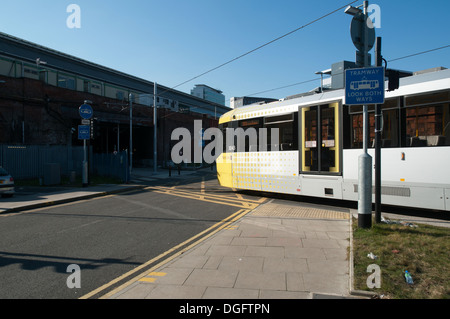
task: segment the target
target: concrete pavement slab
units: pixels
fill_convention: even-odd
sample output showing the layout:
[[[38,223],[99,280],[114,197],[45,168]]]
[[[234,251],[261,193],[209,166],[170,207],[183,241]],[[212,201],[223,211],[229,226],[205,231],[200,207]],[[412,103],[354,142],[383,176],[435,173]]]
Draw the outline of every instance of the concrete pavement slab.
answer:
[[[235,270],[228,270],[206,269],[194,269],[190,276],[186,281],[185,284],[189,286],[215,287],[234,287],[235,282],[239,272]]]
[[[202,297],[205,299],[259,299],[259,289],[241,289],[235,288],[213,287],[208,287]]]
[[[269,207],[277,212],[272,216],[268,214],[266,205],[262,205],[264,216],[259,213],[258,208],[188,251],[156,270],[167,274],[151,283],[139,281],[130,283],[129,287],[115,292],[110,298],[117,299],[128,298],[133,295],[134,289],[136,298],[177,298],[181,296],[192,299],[292,299],[308,299],[315,295],[333,295],[350,296],[349,259],[347,252],[350,235],[350,216],[347,212],[347,219],[343,219],[341,211],[331,213],[323,209],[314,211],[314,217],[303,215],[295,210],[296,205],[289,204],[288,207],[271,202]],[[194,287],[196,291],[191,294],[185,293]],[[308,237],[306,233],[315,234],[314,238]],[[303,210],[300,203],[296,203],[299,210]],[[145,287],[148,287],[148,294],[143,293]],[[169,277],[174,277],[174,281],[170,283]],[[285,211],[285,216],[276,210]]]
[[[154,276],[150,273],[133,280],[109,297],[115,299],[200,299],[204,298],[221,299],[235,298],[240,299],[300,299],[331,296],[350,297],[351,262],[348,251],[350,244],[351,232],[350,217],[353,212],[294,202],[272,200],[250,212],[238,221],[226,227],[176,258],[163,264],[157,269],[152,271],[163,275]],[[137,189],[143,185],[103,185],[81,189],[66,189],[50,193],[28,194],[0,200],[0,213],[5,213],[34,208]],[[193,172],[189,172],[185,177],[191,176]]]

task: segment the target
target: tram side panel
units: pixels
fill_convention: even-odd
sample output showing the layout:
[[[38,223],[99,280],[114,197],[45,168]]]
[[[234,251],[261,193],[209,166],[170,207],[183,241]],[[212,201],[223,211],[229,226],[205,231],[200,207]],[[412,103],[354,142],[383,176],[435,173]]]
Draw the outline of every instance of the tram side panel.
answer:
[[[343,192],[342,187],[343,185],[341,176],[319,175],[310,175],[302,174],[299,178],[299,186],[297,194],[307,196],[339,199],[343,199],[342,194]]]
[[[225,152],[218,156],[216,160],[217,177],[220,185],[226,187],[232,188],[233,186],[233,172],[232,163],[233,153],[225,153]]]
[[[293,194],[297,194],[298,190],[298,151],[286,151],[284,152],[248,152],[234,153],[232,163],[232,187],[236,189],[242,189],[269,192],[276,192]]]
[[[450,147],[438,147],[432,148],[427,147],[423,148],[397,148],[381,149],[381,164],[382,204],[412,207],[450,211],[450,202],[448,198],[450,194],[450,166],[448,162],[450,155]],[[358,201],[358,158],[362,153],[361,149],[343,150],[343,199],[348,200]],[[369,148],[368,152],[375,163],[374,150]],[[372,177],[374,186],[375,170],[372,165]],[[373,203],[375,198],[373,193]]]

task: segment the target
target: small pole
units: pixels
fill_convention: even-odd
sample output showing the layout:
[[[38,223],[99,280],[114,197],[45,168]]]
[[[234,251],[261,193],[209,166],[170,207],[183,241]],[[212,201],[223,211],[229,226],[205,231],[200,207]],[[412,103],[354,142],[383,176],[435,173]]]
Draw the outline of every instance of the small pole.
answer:
[[[130,161],[129,165],[130,175],[131,176],[133,164],[133,144],[132,135],[133,131],[132,122],[132,95],[130,92],[129,96],[130,112]]]
[[[154,86],[154,104],[153,102],[154,110],[154,154],[153,159],[154,173],[157,173],[157,102],[157,84],[155,81]]]
[[[86,149],[86,141],[84,138],[83,143],[83,145],[84,157],[82,171],[82,187],[87,187],[88,185],[88,167]]]
[[[363,154],[360,155],[359,160],[359,171],[358,214],[358,226],[361,228],[371,228],[372,224],[372,158],[367,152],[369,137],[369,123],[368,106],[363,104]],[[368,52],[368,28],[367,24],[368,12],[368,1],[364,1],[364,20],[363,24],[364,32],[364,67],[369,67]]]
[[[376,104],[375,107],[375,223],[381,223],[381,142],[382,134],[381,125],[382,113],[380,104]],[[376,42],[376,46],[375,50],[376,54],[376,60],[375,62],[378,67],[382,66],[381,43],[381,37],[377,37]]]

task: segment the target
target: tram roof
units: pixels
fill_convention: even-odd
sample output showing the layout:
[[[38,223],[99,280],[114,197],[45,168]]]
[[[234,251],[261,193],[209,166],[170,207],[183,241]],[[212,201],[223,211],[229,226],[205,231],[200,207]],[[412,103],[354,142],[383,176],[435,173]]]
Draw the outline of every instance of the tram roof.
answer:
[[[293,112],[297,110],[299,106],[304,106],[314,104],[323,104],[341,100],[345,97],[345,89],[337,89],[335,90],[326,90],[321,93],[306,93],[300,96],[282,99],[278,101],[272,102],[265,104],[253,104],[235,109],[223,115],[218,123],[224,123],[242,118],[261,116],[267,116],[284,114]],[[438,91],[450,89],[450,69],[437,70],[439,71],[422,73],[400,79],[400,85],[398,90],[385,93],[385,99],[399,96],[420,94],[431,91]]]

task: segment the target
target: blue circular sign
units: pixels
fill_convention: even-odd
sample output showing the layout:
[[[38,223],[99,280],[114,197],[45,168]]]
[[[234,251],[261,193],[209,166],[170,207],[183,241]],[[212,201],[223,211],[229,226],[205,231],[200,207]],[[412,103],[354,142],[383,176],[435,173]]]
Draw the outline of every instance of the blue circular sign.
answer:
[[[82,118],[88,120],[92,118],[93,114],[93,110],[91,106],[87,104],[82,104],[79,109],[79,113],[81,117]]]

